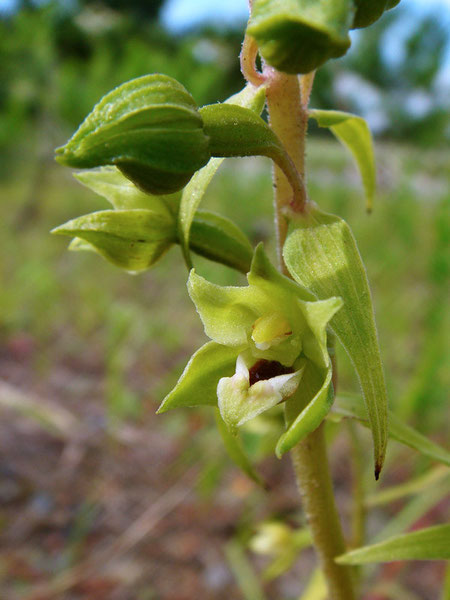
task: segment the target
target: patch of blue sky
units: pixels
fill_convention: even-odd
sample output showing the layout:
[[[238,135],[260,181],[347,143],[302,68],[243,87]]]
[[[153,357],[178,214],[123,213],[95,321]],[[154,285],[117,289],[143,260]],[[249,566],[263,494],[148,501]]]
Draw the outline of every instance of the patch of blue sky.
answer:
[[[162,13],[162,18],[166,27],[172,31],[180,33],[184,30],[206,23],[225,25],[234,24],[240,21],[244,22],[248,16],[248,0],[167,0]],[[450,19],[450,0],[404,0],[400,5],[417,14],[426,14],[432,12],[438,12],[443,15],[447,15],[447,23]]]

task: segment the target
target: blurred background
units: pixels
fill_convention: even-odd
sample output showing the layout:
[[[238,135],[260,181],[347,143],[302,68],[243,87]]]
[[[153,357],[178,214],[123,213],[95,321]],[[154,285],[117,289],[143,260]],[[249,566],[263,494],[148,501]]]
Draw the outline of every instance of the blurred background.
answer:
[[[167,73],[184,84],[200,105],[223,100],[244,86],[237,61],[247,16],[246,0],[62,0],[58,2],[0,0],[0,597],[6,600],[90,600],[295,599],[307,582],[315,561],[309,548],[279,577],[265,570],[271,559],[249,551],[255,534],[264,522],[282,518],[296,531],[304,523],[288,459],[273,459],[274,427],[269,421],[246,433],[245,443],[271,489],[268,494],[236,470],[227,458],[209,410],[183,411],[156,416],[155,410],[205,336],[185,289],[186,273],[178,247],[171,250],[151,271],[133,277],[90,253],[66,252],[67,241],[49,235],[50,229],[78,215],[107,208],[106,201],[79,185],[68,170],[53,163],[54,148],[64,143],[102,95],[126,80],[152,72]],[[378,162],[378,191],[373,215],[366,215],[360,178],[349,154],[324,131],[311,127],[308,152],[309,195],[325,209],[347,218],[355,233],[372,285],[392,411],[435,441],[445,444],[448,379],[448,312],[445,308],[449,265],[449,192],[450,2],[405,0],[370,28],[353,34],[352,47],[345,57],[318,70],[311,106],[352,111],[368,119],[375,136]],[[203,205],[235,219],[254,243],[263,240],[271,251],[271,166],[267,160],[229,160],[212,183]],[[448,479],[440,484],[371,510],[366,539],[440,522],[448,515]],[[368,571],[372,587],[364,597],[368,599],[437,600],[443,576],[442,563],[393,563]],[[329,423],[336,491],[347,531],[351,525],[352,448],[357,447],[369,492],[373,492],[370,438],[365,430]],[[430,461],[392,441],[380,488],[398,485],[435,468]],[[222,284],[244,284],[242,276],[198,258],[195,265],[204,276]],[[338,348],[340,389],[356,393],[359,387],[346,357]]]

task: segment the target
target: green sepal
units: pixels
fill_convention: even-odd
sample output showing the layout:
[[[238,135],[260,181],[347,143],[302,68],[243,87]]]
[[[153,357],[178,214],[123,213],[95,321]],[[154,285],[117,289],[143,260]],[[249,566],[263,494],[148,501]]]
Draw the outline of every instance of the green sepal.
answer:
[[[208,139],[203,130],[203,123],[194,100],[181,84],[174,79],[164,75],[154,74],[138,78],[121,85],[104,96],[84,121],[66,145],[56,150],[56,158],[60,163],[77,168],[89,168],[107,165],[116,165],[127,177],[143,190],[155,194],[168,194],[183,188],[196,171],[209,161]]]
[[[188,282],[188,292],[197,309],[204,326],[206,335],[217,343],[235,347],[245,347],[248,342],[248,333],[259,316],[270,310],[270,303],[267,297],[258,288],[226,286],[222,286],[212,283],[200,276],[192,269]]]
[[[260,486],[265,487],[265,485],[262,479],[254,468],[242,445],[240,438],[237,436],[232,434],[221,417],[219,410],[215,410],[215,415],[217,427],[222,438],[224,445],[231,460],[251,479]]]
[[[245,274],[249,271],[253,255],[253,248],[247,237],[238,226],[233,223],[230,219],[208,211],[197,211],[192,223],[190,239],[190,247],[192,251],[202,256],[235,269]]]
[[[341,56],[348,50],[350,43],[348,32],[353,20],[354,8],[352,0],[317,0],[313,2],[309,0],[254,0],[247,33],[256,39],[261,54],[266,62],[280,71],[293,74],[312,72],[329,59]]]
[[[366,197],[366,206],[369,213],[372,209],[374,196],[376,185],[376,172],[375,157],[371,132],[366,121],[362,118],[352,114],[339,111],[333,111],[313,109],[309,111],[310,118],[315,119],[319,126],[329,128],[338,140],[350,150],[358,166],[362,179]]]
[[[387,395],[380,353],[370,290],[365,269],[349,226],[340,218],[320,212],[318,209],[311,208],[309,214],[296,220],[294,229],[287,238],[283,252],[285,263],[294,280],[308,288],[320,299],[325,299],[331,296],[340,296],[344,302],[344,306],[333,318],[330,324],[352,360],[359,378],[368,412],[374,445],[375,473],[377,478],[382,467],[386,450],[387,438]]]
[[[332,373],[331,363],[327,369],[321,369],[308,360],[303,373],[301,384],[295,393],[285,404],[285,411],[287,430],[279,439],[276,448],[276,454],[279,458],[317,428],[325,418],[332,407],[334,394],[331,381]]]
[[[230,376],[234,373],[235,365],[239,350],[233,347],[223,346],[212,341],[205,344],[192,356],[173,390],[166,396],[158,410],[158,414],[174,408],[207,405],[217,406],[217,385],[220,378]]]
[[[213,177],[224,160],[223,158],[211,158],[207,165],[195,174],[183,191],[180,207],[178,220],[179,236],[182,241],[182,247],[184,256],[187,264],[191,266],[189,247],[189,238],[191,226],[194,216],[209,185]],[[265,100],[265,90],[264,86],[256,87],[249,83],[241,92],[230,97],[226,102],[235,105],[244,106],[250,109],[259,115],[263,111]]]
[[[172,216],[165,208],[161,210],[135,209],[118,211],[112,210],[94,212],[72,220],[52,230],[53,234],[66,235],[82,239],[94,247],[97,252],[114,264],[129,271],[139,271],[149,268],[165,253],[176,240],[176,225]]]
[[[410,560],[445,560],[450,559],[450,524],[434,526],[389,538],[381,542],[355,549],[336,558],[337,564],[355,565],[380,562],[388,562]]]
[[[163,210],[165,206],[172,212],[176,212],[181,195],[180,191],[169,195],[160,195],[156,196],[141,191],[114,166],[105,166],[74,173],[74,177],[81,183],[99,195],[107,199],[116,210],[139,209],[150,209]]]
[[[426,437],[397,417],[392,411],[388,411],[388,433],[391,438],[403,444],[420,452],[421,454],[446,465],[450,467],[450,452]],[[338,394],[333,407],[333,416],[348,417],[359,420],[364,425],[369,427],[367,412],[364,407],[359,396],[347,395]]]
[[[248,239],[238,226],[229,219],[211,212],[199,211],[194,218],[190,240],[191,250],[202,256],[245,273],[249,271],[253,253],[253,249]],[[122,210],[142,208],[170,214],[177,218],[181,193],[177,192],[170,195],[152,195],[141,191],[114,166],[107,166],[75,173],[75,178],[90,189],[108,200],[116,210]],[[78,239],[73,241],[69,246],[70,250],[96,250],[93,246]]]

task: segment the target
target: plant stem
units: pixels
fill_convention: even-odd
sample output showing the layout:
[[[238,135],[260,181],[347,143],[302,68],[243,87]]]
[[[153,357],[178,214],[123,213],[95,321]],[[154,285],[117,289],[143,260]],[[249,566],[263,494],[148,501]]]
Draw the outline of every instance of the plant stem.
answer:
[[[352,571],[349,567],[344,568],[333,561],[335,557],[345,552],[346,548],[340,522],[335,503],[331,478],[327,456],[324,432],[324,425],[322,424],[304,440],[292,449],[291,454],[295,473],[305,511],[315,547],[320,559],[322,569],[325,575],[330,596],[334,600],[354,600]]]
[[[336,507],[327,456],[323,424],[292,449],[291,453],[296,477],[315,547],[320,559],[322,568],[326,578],[330,596],[334,600],[355,600],[351,568],[335,564],[334,558],[345,551],[345,543]],[[265,71],[267,79],[267,101],[271,126],[284,145],[303,180],[305,172],[305,145],[308,117],[307,108],[314,74],[305,75],[299,80],[296,76],[286,75],[266,66]],[[288,218],[285,210],[291,205],[292,190],[283,173],[275,166],[274,175],[275,201],[275,223],[277,234],[277,247],[280,270],[287,273],[282,256],[282,251],[288,229]],[[305,212],[308,201],[305,192],[299,212]]]
[[[267,79],[267,89],[266,94],[269,113],[270,125],[284,145],[287,152],[295,165],[300,176],[304,182],[304,144],[306,135],[307,119],[307,114],[300,101],[300,87],[298,77],[291,75],[287,75],[276,71],[270,67],[265,67],[265,72]],[[291,206],[292,196],[291,186],[281,170],[275,165],[274,172],[274,208],[279,267],[284,273],[286,271],[282,257],[282,251],[288,228],[288,218],[284,211]],[[304,196],[300,201],[298,211],[305,211],[307,202],[305,187]]]

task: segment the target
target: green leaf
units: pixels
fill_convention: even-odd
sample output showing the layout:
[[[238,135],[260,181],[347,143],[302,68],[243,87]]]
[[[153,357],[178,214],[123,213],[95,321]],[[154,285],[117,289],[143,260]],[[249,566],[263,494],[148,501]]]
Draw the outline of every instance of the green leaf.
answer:
[[[251,244],[241,229],[230,220],[224,217],[211,212],[203,211],[197,211],[191,226],[190,245],[191,250],[202,256],[214,261],[238,270],[243,273],[247,273],[250,268],[253,255],[253,249]]]
[[[164,75],[154,74],[138,78],[121,85],[110,92],[101,99],[65,146],[57,149],[55,158],[64,165],[79,168],[89,168],[107,165],[116,165],[131,180],[142,189],[153,194],[168,194],[181,189],[198,169],[205,165],[209,159],[208,139],[203,130],[203,123],[194,100],[184,87],[174,79]]]
[[[241,444],[239,437],[231,434],[220,415],[220,411],[216,410],[216,423],[226,449],[231,459],[247,476],[258,484],[264,487],[265,485],[263,481],[253,467]]]
[[[166,396],[158,410],[158,414],[174,408],[207,405],[217,406],[217,385],[220,378],[233,375],[238,352],[236,349],[221,345],[214,342],[209,342],[204,345],[192,356],[174,389]]]
[[[309,0],[253,0],[251,15],[247,32],[256,39],[261,54],[267,63],[278,70],[293,74],[308,73],[314,70],[331,58],[336,58],[345,54],[350,45],[348,31],[353,19],[354,8],[352,0],[317,0],[313,2]]]
[[[288,237],[284,247],[283,255],[286,265],[294,280],[313,292],[320,299],[326,299],[333,295],[343,298],[344,306],[331,320],[331,326],[352,360],[359,378],[368,412],[374,445],[375,475],[377,479],[382,467],[386,450],[387,438],[387,396],[371,296],[366,273],[353,236],[349,227],[342,219],[311,208],[309,214],[295,222],[296,227]]]
[[[199,206],[208,186],[224,159],[222,158],[212,158],[207,165],[195,174],[183,191],[180,207],[178,224],[183,252],[187,264],[191,266],[189,251],[189,238],[191,225],[195,214]],[[263,109],[265,100],[265,90],[262,86],[258,88],[249,83],[240,93],[232,96],[225,102],[247,107],[252,110],[257,114],[261,113]]]
[[[80,238],[93,246],[97,252],[114,264],[130,271],[138,271],[146,269],[153,265],[176,241],[176,227],[173,218],[165,207],[163,210],[152,210],[136,209],[120,211],[111,210],[95,212],[72,220],[54,229],[51,233]]]
[[[332,370],[330,366],[327,370],[319,369],[312,363],[308,361],[303,372],[301,383],[293,396],[285,402],[285,412],[288,430],[280,437],[276,447],[276,455],[280,458],[283,454],[291,449],[319,426],[330,411],[333,401],[333,391],[331,383]]]
[[[450,524],[435,526],[390,538],[382,542],[356,549],[337,558],[336,562],[340,564],[356,565],[377,562],[389,562],[407,560],[443,560],[450,559]]]
[[[114,166],[105,166],[75,173],[74,177],[84,185],[110,202],[115,209],[119,210],[123,210],[140,208],[145,209],[164,210],[165,205],[169,208],[177,208],[177,199],[182,195],[178,192],[170,195],[162,195],[156,196],[141,191]]]
[[[338,111],[333,111],[313,109],[309,111],[309,116],[316,120],[319,126],[329,128],[338,140],[349,149],[355,159],[361,174],[366,197],[366,205],[368,212],[372,210],[374,196],[376,184],[376,170],[372,136],[367,123],[363,118],[352,114]]]
[[[408,425],[402,422],[393,412],[388,411],[388,432],[391,437],[399,442],[416,450],[425,456],[450,466],[450,453],[446,449],[430,440]],[[357,396],[343,395],[339,394],[335,401],[333,411],[343,416],[359,419],[363,424],[368,426],[367,418],[367,414],[362,404],[361,399]]]

